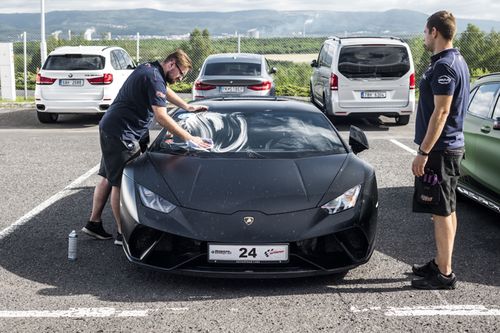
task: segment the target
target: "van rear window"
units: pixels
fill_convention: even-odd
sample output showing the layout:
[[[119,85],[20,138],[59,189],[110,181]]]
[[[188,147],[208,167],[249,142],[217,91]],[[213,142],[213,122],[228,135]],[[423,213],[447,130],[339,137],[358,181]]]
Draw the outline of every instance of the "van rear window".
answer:
[[[348,78],[399,78],[406,74],[410,69],[410,59],[406,48],[402,46],[372,45],[361,45],[359,46],[345,46],[340,51],[338,68],[339,72]]]
[[[103,56],[95,55],[69,54],[64,55],[53,55],[48,57],[43,69],[50,70],[100,70],[104,68],[105,63],[105,59]]]

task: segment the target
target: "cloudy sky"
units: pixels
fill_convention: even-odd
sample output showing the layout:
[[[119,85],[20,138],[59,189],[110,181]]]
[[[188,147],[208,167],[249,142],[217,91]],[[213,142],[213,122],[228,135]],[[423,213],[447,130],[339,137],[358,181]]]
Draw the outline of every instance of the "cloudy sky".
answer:
[[[464,18],[489,19],[500,21],[500,0],[355,0],[345,1],[323,0],[209,0],[185,0],[181,1],[169,0],[95,0],[91,1],[85,0],[45,0],[45,12],[67,10],[97,10],[118,9],[151,8],[166,11],[230,11],[260,9],[287,10],[316,10],[320,9],[338,11],[383,11],[391,9],[409,9],[428,14],[444,9],[452,11],[457,17]],[[39,12],[41,0],[0,0],[0,13],[14,13]]]

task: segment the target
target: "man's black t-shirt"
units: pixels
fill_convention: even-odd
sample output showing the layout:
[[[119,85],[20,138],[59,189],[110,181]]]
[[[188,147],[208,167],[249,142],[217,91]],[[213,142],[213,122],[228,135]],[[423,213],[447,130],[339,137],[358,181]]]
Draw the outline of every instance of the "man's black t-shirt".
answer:
[[[463,123],[469,100],[469,84],[470,78],[468,66],[463,58],[457,49],[451,48],[434,55],[431,58],[431,64],[427,70],[423,75],[419,85],[420,93],[415,128],[415,143],[420,145],[424,139],[434,108],[434,95],[444,95],[453,96],[450,112],[440,137],[434,146],[432,150],[440,150],[460,148],[464,146]]]
[[[165,74],[159,62],[140,64],[131,74],[124,83],[114,101],[100,122],[100,129],[108,134],[116,137],[125,142],[138,141],[146,134],[154,118],[154,114],[151,105],[162,107],[166,107],[166,81]]]

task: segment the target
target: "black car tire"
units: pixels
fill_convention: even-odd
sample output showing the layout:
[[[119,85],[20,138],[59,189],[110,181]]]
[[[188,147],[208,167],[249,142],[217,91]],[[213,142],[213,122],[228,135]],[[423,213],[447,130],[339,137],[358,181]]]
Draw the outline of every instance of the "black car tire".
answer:
[[[49,113],[41,112],[37,111],[37,115],[38,119],[41,123],[53,123],[57,122],[58,116],[58,114],[56,113]]]
[[[396,119],[396,124],[399,125],[406,125],[408,124],[410,119],[410,115],[400,115],[402,116],[398,116],[394,119]]]

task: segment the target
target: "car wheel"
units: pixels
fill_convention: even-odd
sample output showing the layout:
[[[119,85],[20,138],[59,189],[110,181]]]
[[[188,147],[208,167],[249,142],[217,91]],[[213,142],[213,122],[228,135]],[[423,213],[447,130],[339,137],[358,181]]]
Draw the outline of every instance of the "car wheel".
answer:
[[[37,115],[38,119],[41,123],[54,123],[56,122],[58,118],[58,114],[56,113],[49,113],[41,112],[37,111]]]
[[[400,115],[402,116],[398,116],[394,119],[396,119],[396,124],[399,125],[406,125],[408,124],[410,119],[410,115]]]
[[[310,86],[310,102],[313,104],[315,104],[313,92],[311,83]]]

